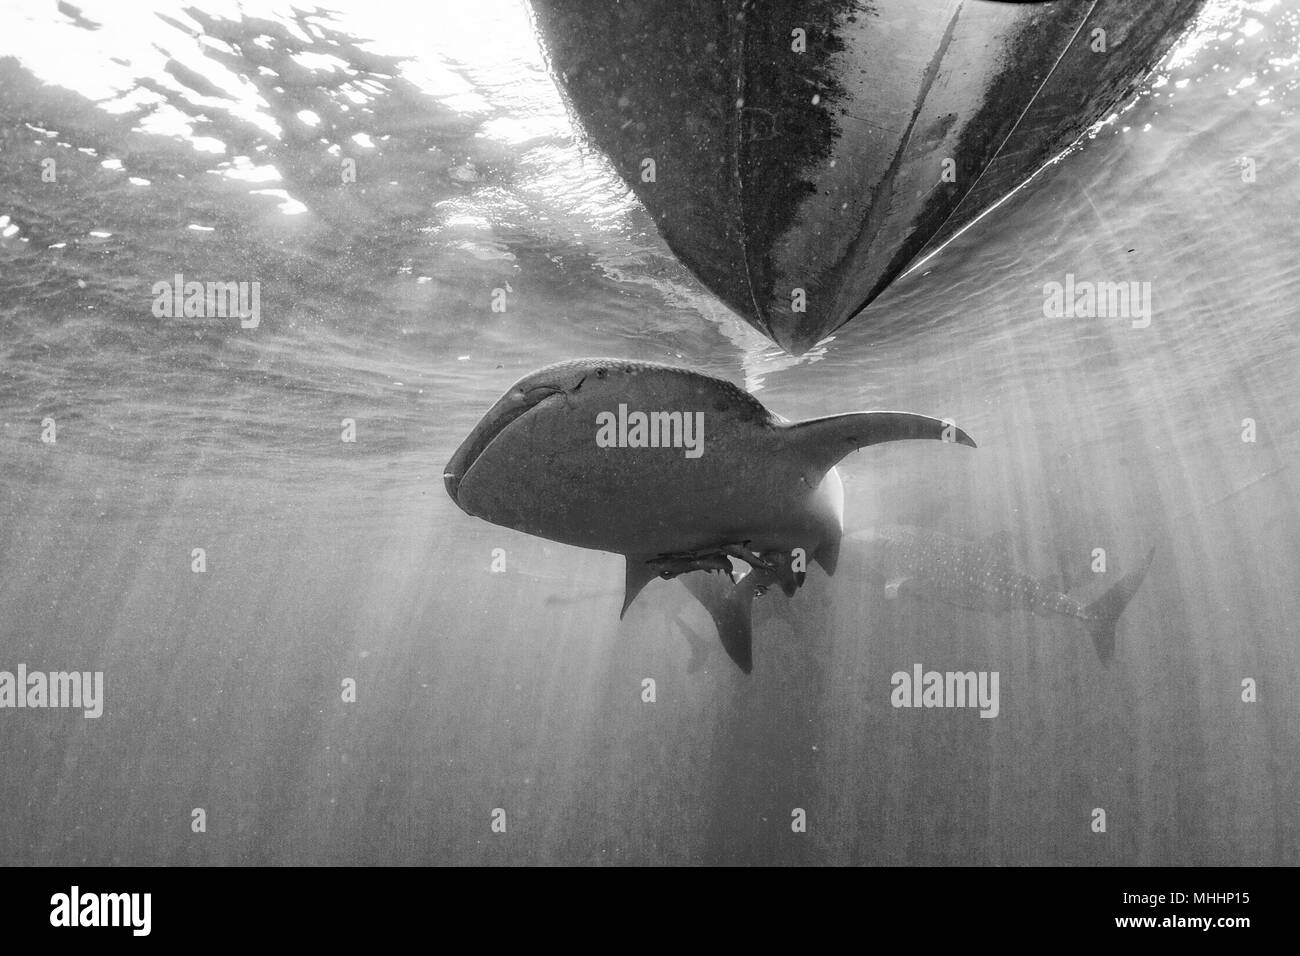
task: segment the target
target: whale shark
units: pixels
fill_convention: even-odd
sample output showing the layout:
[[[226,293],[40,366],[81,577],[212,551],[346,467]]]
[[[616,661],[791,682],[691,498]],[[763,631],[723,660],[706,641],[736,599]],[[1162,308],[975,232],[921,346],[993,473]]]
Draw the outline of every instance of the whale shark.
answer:
[[[1085,627],[1104,666],[1113,658],[1119,619],[1142,583],[1155,552],[1152,548],[1142,565],[1122,578],[1089,604],[1081,602],[1045,580],[1034,579],[1014,569],[1005,539],[1001,534],[974,541],[935,531],[905,525],[882,525],[844,536],[850,554],[865,562],[870,579],[882,585],[885,598],[914,597],[992,613],[1026,610],[1043,617],[1065,617],[1080,621]],[[733,578],[721,572],[686,573],[680,579],[692,596],[708,611],[726,654],[747,674],[752,668],[752,601],[782,581],[774,570],[758,567]],[[698,655],[699,636],[689,631],[693,655]]]
[[[1082,621],[1103,664],[1113,659],[1118,621],[1143,581],[1155,552],[1152,548],[1141,566],[1125,575],[1099,597],[1086,605],[1047,581],[1035,579],[1016,570],[1000,537],[974,541],[933,530],[903,525],[881,525],[847,535],[846,539],[865,560],[872,579],[883,583],[886,597],[908,596],[947,603],[960,607],[996,613],[1019,609],[1044,617],[1064,617]]]
[[[801,584],[808,559],[833,575],[843,533],[843,487],[835,465],[853,450],[884,442],[923,438],[974,447],[973,439],[950,421],[909,412],[865,411],[791,422],[771,412],[751,394],[722,379],[676,366],[608,358],[587,358],[544,367],[517,381],[489,410],[461,444],[444,469],[445,490],[461,510],[492,523],[565,544],[622,554],[626,561],[623,613],[650,580],[705,573],[722,574],[731,584],[726,611],[747,620],[748,600],[775,584],[791,595]],[[748,670],[748,628],[738,624],[735,660]],[[759,572],[734,580],[731,558]]]

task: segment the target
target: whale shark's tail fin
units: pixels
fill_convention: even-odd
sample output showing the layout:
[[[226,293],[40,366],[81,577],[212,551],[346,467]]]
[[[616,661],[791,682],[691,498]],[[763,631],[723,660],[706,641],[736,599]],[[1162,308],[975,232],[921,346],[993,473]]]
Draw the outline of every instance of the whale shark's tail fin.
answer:
[[[915,439],[939,440],[975,447],[975,443],[964,431],[948,421],[912,413],[892,411],[869,411],[844,414],[780,425],[799,450],[807,466],[806,480],[814,485],[837,463],[854,450],[878,443]]]
[[[1100,660],[1106,665],[1114,655],[1117,627],[1120,617],[1138,590],[1144,579],[1155,553],[1154,547],[1148,554],[1142,566],[1123,577],[1100,597],[1084,608],[1084,619]]]

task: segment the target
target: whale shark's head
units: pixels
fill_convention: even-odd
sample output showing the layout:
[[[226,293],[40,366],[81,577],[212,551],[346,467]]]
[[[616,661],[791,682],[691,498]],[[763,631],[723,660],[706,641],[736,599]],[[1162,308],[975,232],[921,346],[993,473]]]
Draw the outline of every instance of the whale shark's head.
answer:
[[[531,463],[527,448],[536,451],[524,435],[547,421],[548,439],[571,439],[587,434],[589,449],[595,449],[595,414],[629,403],[635,408],[683,410],[702,407],[717,413],[728,413],[741,423],[769,421],[770,413],[752,396],[728,382],[685,369],[655,363],[607,357],[578,359],[544,367],[519,380],[497,401],[459,447],[443,471],[447,492],[464,511],[495,521],[494,517],[476,510],[473,501],[489,493],[500,503],[518,498],[518,469],[500,470],[501,460],[490,475],[487,469],[472,470],[490,446],[516,449],[519,464]],[[555,488],[543,489],[545,481],[538,476],[538,489],[554,494]]]
[[[444,483],[449,496],[463,508],[458,493],[461,482],[484,450],[516,421],[547,401],[563,401],[563,396],[581,387],[587,377],[595,372],[597,360],[583,360],[552,365],[536,371],[515,383],[492,407],[462,443],[444,469]]]

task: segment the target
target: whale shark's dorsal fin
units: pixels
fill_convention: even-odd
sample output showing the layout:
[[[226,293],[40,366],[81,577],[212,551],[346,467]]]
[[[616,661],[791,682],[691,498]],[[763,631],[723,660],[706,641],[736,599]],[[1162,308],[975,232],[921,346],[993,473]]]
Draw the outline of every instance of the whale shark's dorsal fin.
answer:
[[[620,621],[624,616],[629,607],[636,597],[649,582],[658,576],[656,572],[648,563],[655,555],[626,555],[626,562],[624,600],[620,613]]]
[[[948,421],[912,413],[892,411],[869,411],[837,415],[789,424],[777,423],[774,427],[781,429],[800,454],[805,463],[805,480],[814,485],[845,456],[856,449],[875,444],[900,440],[923,439],[946,441],[975,447],[974,441],[960,428]]]

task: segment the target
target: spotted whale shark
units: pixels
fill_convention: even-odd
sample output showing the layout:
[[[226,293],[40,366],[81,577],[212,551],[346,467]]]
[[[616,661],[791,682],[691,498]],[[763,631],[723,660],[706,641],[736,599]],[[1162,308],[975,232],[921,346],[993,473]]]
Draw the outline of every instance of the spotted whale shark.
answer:
[[[620,554],[626,558],[624,612],[646,584],[655,579],[709,573],[722,575],[729,585],[722,608],[734,622],[725,632],[736,641],[728,650],[742,669],[749,670],[748,602],[774,584],[790,595],[801,583],[808,563],[817,563],[829,576],[835,572],[843,529],[843,486],[834,466],[856,449],[884,442],[924,439],[974,447],[974,440],[949,420],[901,411],[864,411],[789,422],[731,382],[692,370],[654,363],[591,357],[548,366],[524,377],[506,391],[459,446],[443,471],[446,491],[461,510],[486,521],[561,543]],[[731,572],[733,559],[753,569],[738,581]]]
[[[886,597],[909,596],[997,614],[1017,609],[1045,617],[1064,617],[1081,621],[1090,636],[1100,660],[1106,664],[1114,655],[1118,621],[1143,581],[1155,552],[1151,549],[1141,566],[1125,575],[1095,600],[1085,604],[1052,584],[1029,576],[1016,570],[1004,541],[997,537],[974,541],[937,531],[906,525],[881,525],[845,536],[845,540],[865,561],[872,579],[883,584]]]

